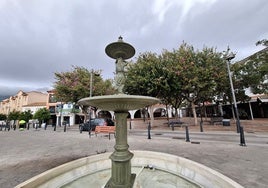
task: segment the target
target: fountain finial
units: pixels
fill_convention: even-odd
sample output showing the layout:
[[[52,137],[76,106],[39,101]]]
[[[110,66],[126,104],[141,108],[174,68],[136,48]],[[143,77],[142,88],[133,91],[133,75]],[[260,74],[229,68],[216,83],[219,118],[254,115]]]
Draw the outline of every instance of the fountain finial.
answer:
[[[120,35],[117,42],[114,42],[108,45],[107,46],[105,49],[106,54],[110,57],[114,59],[116,59],[116,70],[115,81],[115,85],[119,93],[123,93],[123,87],[124,87],[123,83],[125,75],[125,68],[127,65],[127,61],[126,63],[125,59],[128,59],[134,56],[135,52],[135,50],[133,46],[123,41],[123,37]]]
[[[123,41],[123,37],[121,36],[120,35],[117,42],[110,43],[105,49],[106,54],[110,57],[114,59],[122,58],[124,60],[128,59],[134,56],[135,54],[135,48],[131,45]]]
[[[118,42],[123,42],[123,37],[120,35],[118,38]]]

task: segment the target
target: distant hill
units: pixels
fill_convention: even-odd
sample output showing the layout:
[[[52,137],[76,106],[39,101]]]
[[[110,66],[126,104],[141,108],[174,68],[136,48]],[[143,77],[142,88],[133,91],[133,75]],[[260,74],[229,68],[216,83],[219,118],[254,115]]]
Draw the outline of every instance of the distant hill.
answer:
[[[11,96],[1,96],[0,94],[0,101],[1,101],[10,97]]]

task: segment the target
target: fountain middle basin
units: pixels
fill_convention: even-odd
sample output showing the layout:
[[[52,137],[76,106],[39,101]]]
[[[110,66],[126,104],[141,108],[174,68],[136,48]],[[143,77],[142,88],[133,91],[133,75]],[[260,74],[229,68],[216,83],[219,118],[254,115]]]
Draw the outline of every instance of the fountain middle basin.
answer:
[[[104,110],[113,111],[126,111],[133,110],[145,107],[145,106],[149,106],[157,103],[161,101],[157,98],[145,96],[131,95],[122,94],[118,94],[116,95],[108,95],[92,97],[84,98],[80,100],[79,99],[79,104],[81,104],[85,106],[94,106]]]

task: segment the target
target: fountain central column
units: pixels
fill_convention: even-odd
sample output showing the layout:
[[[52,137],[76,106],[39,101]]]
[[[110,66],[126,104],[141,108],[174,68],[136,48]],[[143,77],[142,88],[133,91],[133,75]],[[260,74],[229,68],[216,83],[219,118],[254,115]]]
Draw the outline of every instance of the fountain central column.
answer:
[[[116,128],[116,142],[114,147],[114,151],[110,157],[112,164],[111,177],[107,183],[106,182],[105,188],[132,188],[135,180],[136,175],[131,173],[131,161],[133,154],[128,150],[129,146],[127,142],[127,118],[129,110],[139,109],[143,107],[155,104],[159,102],[157,98],[141,96],[131,95],[127,95],[123,93],[125,68],[127,64],[125,60],[130,58],[134,56],[135,52],[134,47],[127,43],[123,42],[122,37],[119,37],[119,41],[109,44],[105,49],[105,51],[108,56],[116,60],[116,73],[115,77],[116,87],[119,93],[119,94],[114,95],[98,96],[80,99],[78,103],[84,106],[94,106],[103,110],[113,111],[115,112]]]
[[[110,158],[112,162],[112,174],[110,179],[107,183],[105,187],[122,188],[128,188],[132,187],[135,179],[136,174],[131,174],[131,159],[134,155],[128,150],[129,146],[127,143],[127,120],[128,112],[126,111],[116,111],[115,113],[116,125],[116,143],[114,147],[114,151],[110,157]]]

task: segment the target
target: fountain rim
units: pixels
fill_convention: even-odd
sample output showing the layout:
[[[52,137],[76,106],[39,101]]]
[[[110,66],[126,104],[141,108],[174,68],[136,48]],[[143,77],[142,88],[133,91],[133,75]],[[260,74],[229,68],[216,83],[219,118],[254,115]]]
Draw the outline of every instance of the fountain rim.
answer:
[[[199,185],[206,184],[217,183],[218,187],[224,187],[243,188],[243,186],[236,182],[232,179],[217,171],[209,167],[202,164],[186,158],[179,156],[167,153],[151,151],[139,150],[133,150],[134,156],[132,164],[132,167],[137,166],[145,166],[149,164],[159,169],[164,170],[170,173],[176,174]],[[110,152],[102,154],[94,155],[74,160],[53,168],[48,170],[25,181],[14,187],[16,188],[29,187],[37,187],[45,185],[53,185],[57,184],[62,186],[67,184],[66,177],[73,177],[68,181],[70,182],[86,175],[110,168],[109,157],[112,153]],[[85,171],[83,167],[93,163],[96,164],[86,170]],[[167,163],[173,165],[166,165]],[[56,179],[56,177],[60,179]]]
[[[153,97],[136,95],[118,94],[114,95],[107,95],[90,97],[84,98],[79,100],[78,103],[79,105],[88,106],[92,106],[100,108],[103,110],[118,111],[124,111],[133,110],[145,107],[146,106],[150,106],[161,102],[160,99]]]

